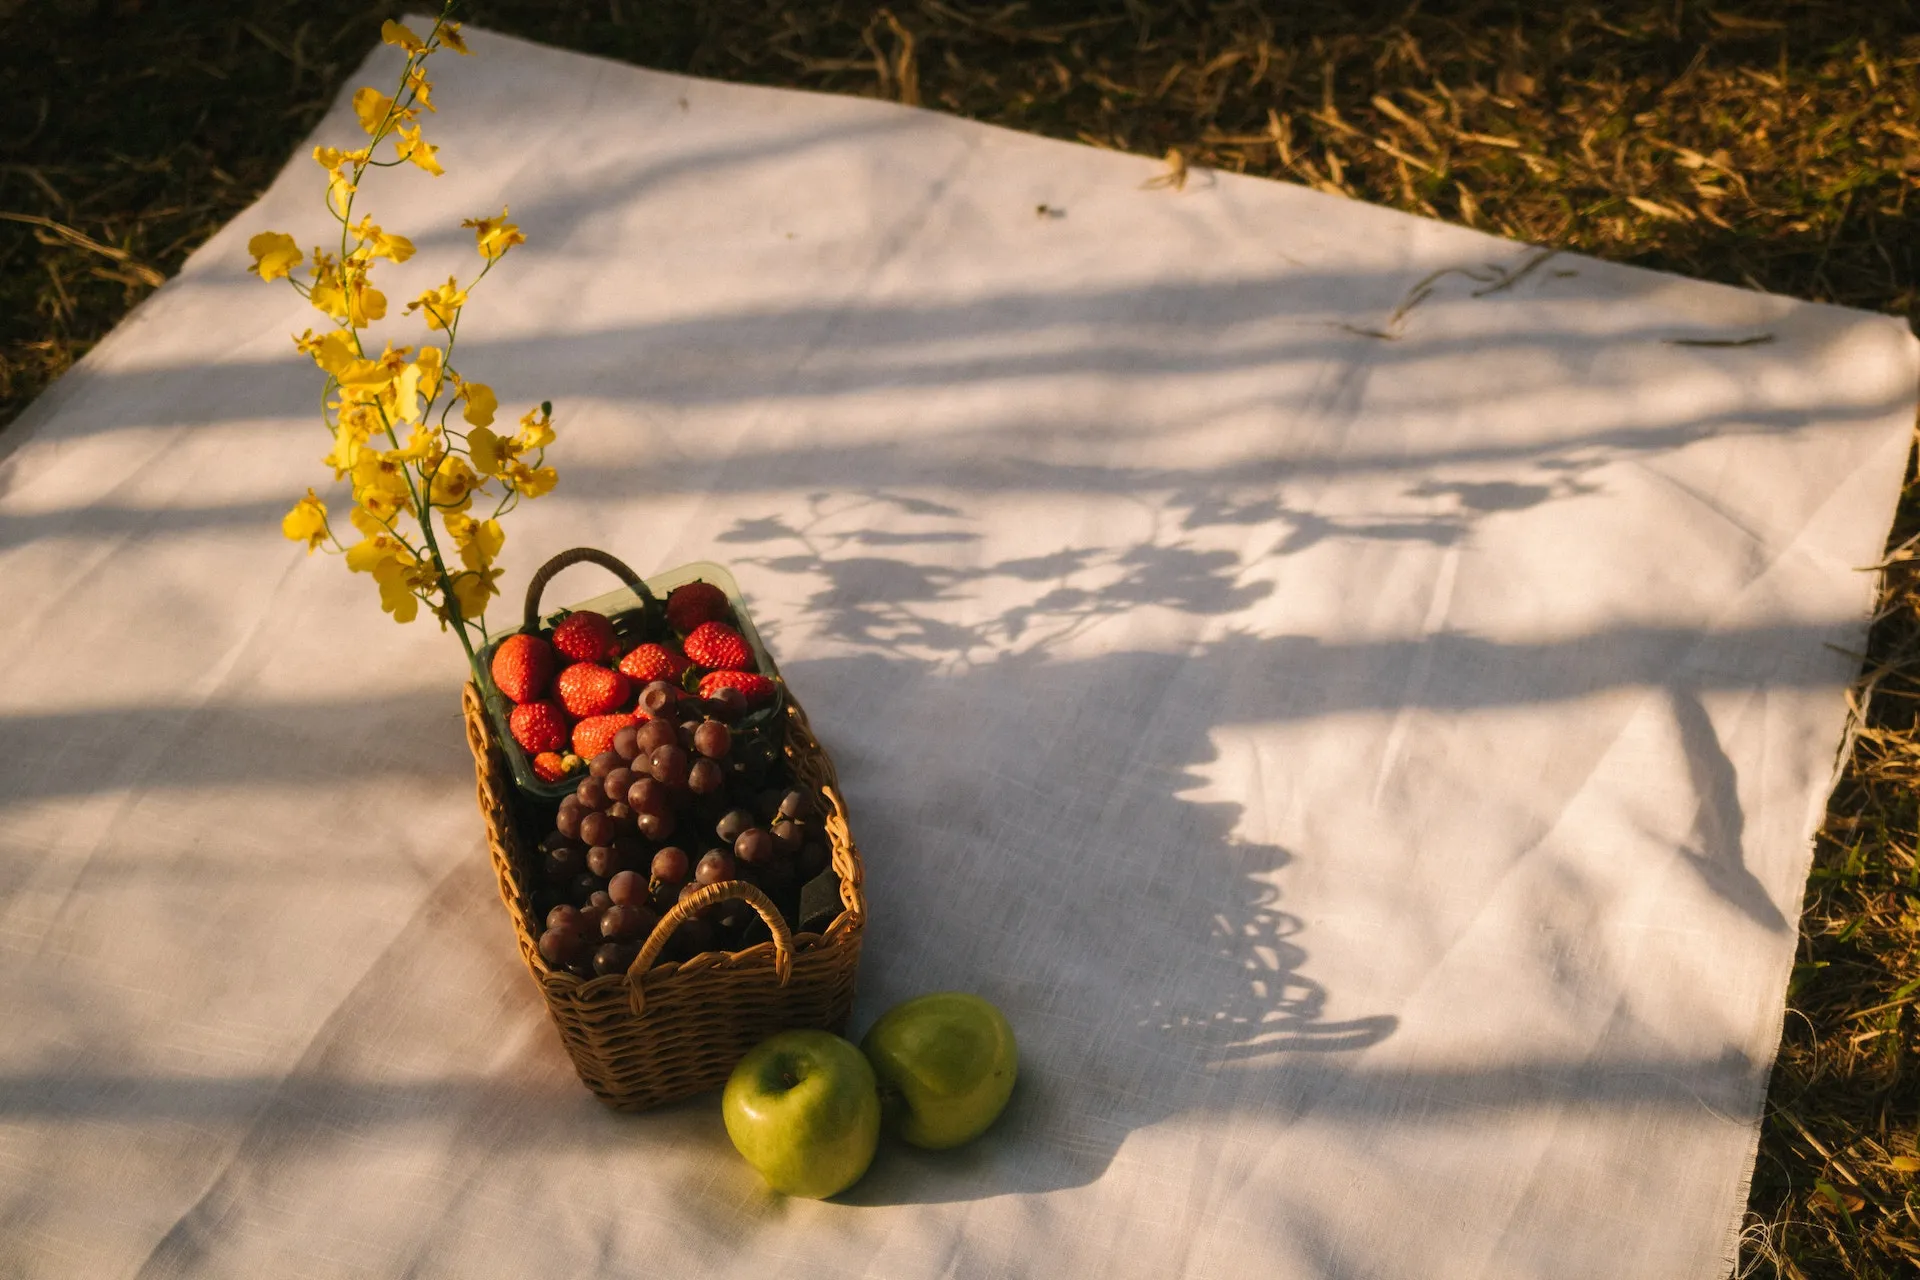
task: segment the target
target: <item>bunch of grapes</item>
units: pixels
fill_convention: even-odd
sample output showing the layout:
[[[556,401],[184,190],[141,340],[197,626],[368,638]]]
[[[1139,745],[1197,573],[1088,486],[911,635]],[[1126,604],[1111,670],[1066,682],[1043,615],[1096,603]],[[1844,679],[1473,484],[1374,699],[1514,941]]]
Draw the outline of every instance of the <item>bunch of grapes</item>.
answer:
[[[539,951],[551,966],[585,977],[626,971],[666,910],[701,887],[737,878],[755,884],[780,908],[791,926],[797,920],[800,887],[828,867],[831,856],[812,795],[794,785],[774,737],[779,726],[736,727],[748,706],[734,689],[705,700],[661,679],[644,687],[638,705],[643,722],[619,730],[608,749],[593,759],[574,793],[562,800],[539,850],[534,908],[544,916]],[[708,950],[741,948],[768,934],[751,905],[736,898],[682,923],[666,946],[665,959],[684,960]]]

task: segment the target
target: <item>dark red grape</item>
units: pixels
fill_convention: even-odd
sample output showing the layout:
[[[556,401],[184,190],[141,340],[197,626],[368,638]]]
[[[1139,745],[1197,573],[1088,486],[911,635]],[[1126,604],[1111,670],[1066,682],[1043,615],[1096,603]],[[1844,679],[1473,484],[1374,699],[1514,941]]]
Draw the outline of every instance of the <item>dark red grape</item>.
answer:
[[[712,760],[722,760],[728,755],[732,744],[732,734],[727,725],[717,720],[706,720],[699,724],[693,735],[693,748],[701,755]]]
[[[631,905],[643,902],[647,894],[647,880],[633,869],[624,869],[613,875],[609,881],[607,892],[614,903],[620,905]]]
[[[661,720],[652,720],[638,727],[636,739],[636,759],[647,757],[661,746],[677,743],[677,728],[673,725]]]
[[[607,750],[595,756],[589,766],[589,776],[594,779],[603,779],[611,771],[624,763],[615,751]]]
[[[638,937],[643,919],[642,908],[617,904],[607,908],[600,918],[600,931],[603,937],[615,940],[631,940]]]
[[[749,827],[736,838],[733,848],[735,857],[741,862],[757,866],[769,863],[774,857],[774,838],[762,827]]]
[[[704,853],[694,871],[694,884],[705,886],[737,878],[733,857],[718,848]]]
[[[623,802],[616,801],[607,807],[606,814],[615,824],[616,829],[615,842],[623,835],[635,829],[635,812]]]
[[[638,726],[632,725],[621,729],[615,735],[612,741],[612,749],[624,761],[631,761],[637,752],[636,741]]]
[[[670,812],[673,803],[671,790],[662,783],[650,776],[637,775],[626,796],[626,803],[636,814],[648,812],[659,813]]]
[[[600,780],[590,777],[580,780],[575,793],[579,803],[585,810],[596,811],[604,809],[609,803]]]
[[[610,878],[625,869],[626,863],[624,856],[615,847],[605,846],[594,846],[589,848],[586,857],[586,865],[595,875]]]
[[[770,826],[777,816],[778,807],[782,800],[783,794],[778,788],[768,788],[758,792],[753,798],[752,808],[764,824]]]
[[[687,752],[677,744],[668,744],[655,749],[649,759],[650,769],[653,776],[668,787],[676,789],[686,787],[690,764]]]
[[[790,856],[798,851],[804,841],[805,831],[799,823],[790,819],[775,822],[770,832],[776,852],[784,856]]]
[[[602,888],[591,893],[588,900],[587,906],[605,909],[613,904],[610,894]]]
[[[731,845],[737,840],[742,832],[754,825],[754,817],[749,811],[742,809],[735,809],[724,815],[716,825],[716,834],[726,844]]]
[[[549,851],[544,860],[544,870],[548,879],[557,882],[565,882],[580,874],[584,867],[584,846],[571,843]]]
[[[686,852],[677,846],[669,846],[659,850],[653,857],[650,868],[651,877],[666,884],[679,885],[685,882],[689,873],[689,858]]]
[[[605,890],[605,881],[589,872],[582,871],[571,883],[574,898],[577,903],[587,904],[595,892]]]
[[[641,834],[649,840],[657,843],[665,841],[672,837],[676,824],[676,820],[671,810],[663,812],[644,811],[636,814],[636,823]]]
[[[606,774],[602,781],[604,792],[611,801],[620,801],[624,800],[636,777],[631,769],[622,764]]]
[[[580,920],[579,928],[585,936],[591,938],[600,934],[602,918],[609,907],[590,902],[580,908],[579,914]]]
[[[600,946],[593,954],[593,965],[595,973],[602,976],[625,973],[638,955],[638,947],[630,943],[609,942]]]
[[[577,838],[581,817],[588,811],[576,802],[569,804],[562,804],[556,816],[555,825],[558,833],[570,839]]]
[[[548,913],[545,921],[547,929],[567,928],[577,930],[579,923],[578,910],[571,904],[555,905]]]
[[[579,838],[590,846],[610,844],[617,829],[615,821],[605,813],[596,811],[589,813],[582,818],[579,830]]]
[[[722,766],[712,759],[702,758],[694,761],[689,768],[686,785],[695,795],[706,796],[718,794],[723,788],[725,783],[725,772]]]
[[[565,967],[566,971],[585,980],[589,980],[596,976],[593,968],[590,959],[581,959]]]
[[[780,801],[777,812],[781,818],[796,820],[804,820],[812,816],[813,805],[807,792],[798,788],[791,788],[785,792]]]
[[[743,930],[747,924],[757,917],[757,913],[749,903],[736,898],[720,905],[716,913],[716,922],[723,930],[736,934]]]
[[[662,717],[677,705],[680,697],[680,690],[669,682],[662,680],[650,683],[642,690],[639,701],[640,706],[650,715],[657,718]]]
[[[584,949],[584,937],[577,928],[550,928],[541,934],[538,945],[541,954],[552,966],[565,967],[577,962]]]
[[[723,686],[715,692],[714,696],[706,700],[706,708],[714,717],[727,721],[735,721],[749,709],[744,694],[739,690],[730,686]]]

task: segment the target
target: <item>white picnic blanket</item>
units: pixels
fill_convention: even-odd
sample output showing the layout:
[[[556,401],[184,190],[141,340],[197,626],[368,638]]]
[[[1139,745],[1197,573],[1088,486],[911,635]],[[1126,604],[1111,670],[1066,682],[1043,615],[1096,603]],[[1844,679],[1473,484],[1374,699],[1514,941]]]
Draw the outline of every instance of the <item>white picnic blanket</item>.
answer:
[[[473,296],[461,343],[510,414],[554,400],[561,487],[508,521],[509,599],[547,553],[585,542],[650,573],[701,557],[727,561],[841,771],[869,869],[872,914],[853,1032],[910,994],[966,988],[1000,1004],[1021,1037],[1024,1078],[1006,1118],[975,1147],[937,1157],[890,1146],[844,1202],[783,1202],[730,1150],[713,1097],[641,1117],[607,1113],[573,1077],[494,893],[458,718],[459,648],[429,623],[396,628],[364,579],[282,540],[279,516],[323,471],[316,371],[288,343],[313,313],[245,273],[247,238],[268,228],[321,237],[320,174],[301,146],[282,177],[0,440],[0,1274],[30,1276],[384,1276],[1719,1277],[1733,1254],[1807,871],[1915,413],[1916,343],[1896,320],[1596,263],[1272,182],[1214,173],[1150,188],[1158,164],[881,103],[686,80],[473,32],[474,59],[442,58],[430,129],[448,174],[388,171],[364,206],[421,252],[386,275],[398,301],[476,260],[459,220],[510,208],[529,238]],[[570,569],[554,600],[598,594],[606,578]],[[343,99],[314,141],[359,137]],[[388,81],[396,54],[382,49],[352,85]]]

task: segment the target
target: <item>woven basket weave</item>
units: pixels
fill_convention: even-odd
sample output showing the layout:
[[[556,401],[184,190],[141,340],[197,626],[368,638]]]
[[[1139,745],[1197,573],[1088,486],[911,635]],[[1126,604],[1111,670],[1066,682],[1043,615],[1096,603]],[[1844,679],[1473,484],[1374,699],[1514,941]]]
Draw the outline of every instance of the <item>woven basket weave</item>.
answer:
[[[551,967],[539,953],[530,895],[531,843],[516,820],[514,784],[476,686],[470,682],[462,694],[466,733],[475,761],[478,795],[499,890],[512,920],[522,957],[543,994],[580,1079],[606,1104],[618,1110],[641,1110],[722,1086],[743,1054],[770,1034],[793,1028],[843,1029],[852,1002],[866,911],[860,857],[851,837],[833,765],[813,735],[804,712],[789,692],[785,713],[785,752],[795,783],[816,797],[837,875],[842,909],[824,932],[791,934],[786,921],[758,889],[740,880],[714,884],[680,902],[660,920],[627,973],[585,979]],[[689,916],[732,898],[745,899],[762,916],[774,938],[734,953],[707,952],[681,963],[654,963],[674,931]]]

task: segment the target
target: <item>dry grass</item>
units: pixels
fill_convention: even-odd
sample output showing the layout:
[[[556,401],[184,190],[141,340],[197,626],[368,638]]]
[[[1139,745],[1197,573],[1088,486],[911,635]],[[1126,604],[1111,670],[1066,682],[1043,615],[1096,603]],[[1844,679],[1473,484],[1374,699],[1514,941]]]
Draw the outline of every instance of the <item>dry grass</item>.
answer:
[[[566,7],[528,0],[472,0],[470,21],[556,44],[700,75],[894,98],[1030,131],[1169,158],[1169,177],[1196,164],[1284,178],[1531,241],[1713,280],[1914,317],[1920,259],[1920,8],[1905,2],[1428,3],[1013,3],[901,0],[890,10],[849,3],[766,0],[603,0]],[[392,6],[349,0],[239,0],[163,5],[157,0],[0,0],[0,424],[4,424],[261,187],[313,123]],[[1752,1198],[1743,1275],[1802,1277],[1911,1275],[1920,1259],[1920,1073],[1913,1064],[1920,983],[1920,822],[1913,791],[1920,774],[1920,542],[1920,493],[1909,477],[1862,689],[1862,732],[1818,849]]]

